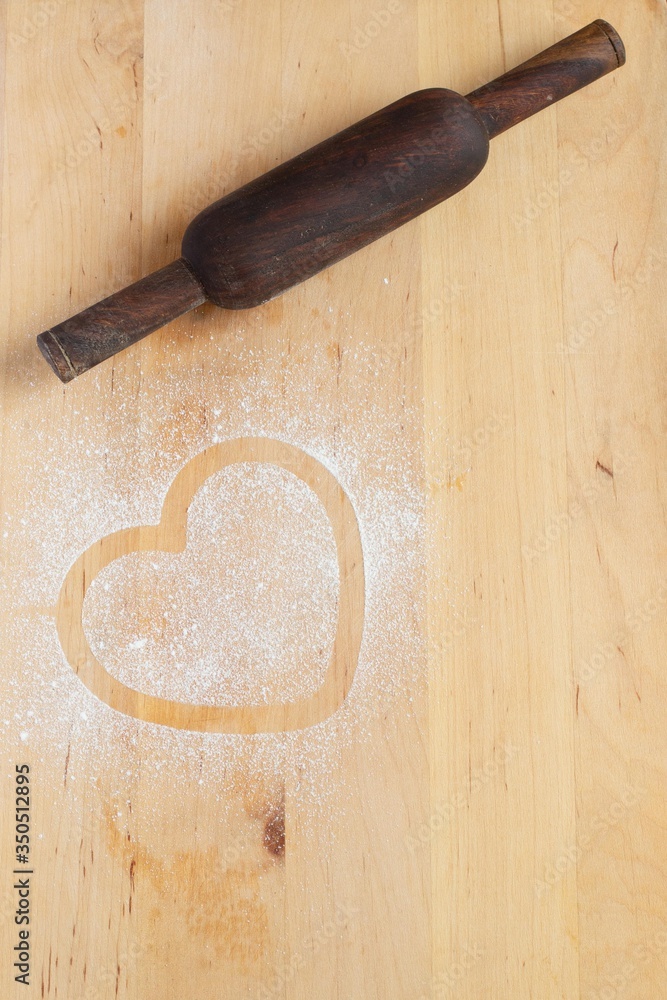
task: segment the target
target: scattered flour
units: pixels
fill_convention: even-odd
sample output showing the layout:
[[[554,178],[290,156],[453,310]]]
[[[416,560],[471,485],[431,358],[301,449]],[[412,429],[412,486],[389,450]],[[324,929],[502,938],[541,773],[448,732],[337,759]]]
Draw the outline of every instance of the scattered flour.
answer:
[[[105,568],[90,586],[84,606],[83,624],[96,657],[123,684],[152,695],[188,703],[218,705],[250,705],[289,702],[314,693],[324,681],[336,631],[339,584],[335,538],[324,506],[304,482],[286,470],[270,464],[238,463],[211,476],[198,492],[189,508],[186,549],[179,555],[162,552],[128,554]]]
[[[344,771],[336,770],[344,749],[363,741],[367,758],[384,753],[369,737],[378,721],[407,704],[425,677],[424,478],[420,449],[421,403],[412,387],[415,371],[399,371],[404,353],[347,329],[345,317],[328,318],[329,333],[314,345],[305,334],[268,343],[240,323],[208,337],[204,321],[195,317],[193,334],[180,358],[176,338],[169,363],[140,373],[138,356],[120,366],[110,395],[107,374],[92,372],[63,391],[36,360],[9,433],[22,442],[22,470],[12,508],[5,516],[5,567],[20,566],[21,572],[4,572],[1,597],[8,611],[0,638],[10,669],[0,722],[7,730],[6,746],[17,746],[38,765],[67,759],[70,806],[90,783],[106,788],[112,768],[121,806],[139,772],[153,790],[151,817],[144,817],[143,837],[161,829],[178,804],[183,788],[202,782],[224,816],[228,785],[241,779],[284,782],[299,798],[300,808],[344,810]],[[211,444],[243,436],[268,437],[297,446],[324,464],[347,492],[359,521],[365,565],[365,622],[359,662],[348,698],[329,720],[298,732],[244,736],[179,731],[124,716],[101,702],[79,681],[65,659],[57,636],[53,607],[70,564],[96,540],[123,527],[157,523],[168,487],[184,464]],[[92,584],[83,609],[87,636],[98,657],[116,677],[152,693],[197,703],[248,704],[301,697],[316,688],[325,668],[335,629],[339,586],[332,529],[318,500],[303,483],[274,466],[230,466],[207,481],[193,501],[185,553],[130,554],[108,567]],[[53,419],[59,405],[76,413],[77,421]],[[332,351],[332,340],[351,346]]]

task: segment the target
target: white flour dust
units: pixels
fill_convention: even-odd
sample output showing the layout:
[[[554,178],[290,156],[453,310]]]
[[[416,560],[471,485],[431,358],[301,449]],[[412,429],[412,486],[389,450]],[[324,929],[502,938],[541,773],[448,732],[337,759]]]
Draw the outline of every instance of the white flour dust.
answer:
[[[234,780],[283,781],[298,798],[302,819],[333,802],[339,815],[345,813],[345,773],[337,767],[344,749],[362,741],[366,761],[384,752],[370,737],[378,723],[404,711],[424,680],[424,483],[420,450],[421,402],[411,388],[415,371],[403,368],[403,351],[378,347],[376,333],[349,329],[344,315],[330,317],[321,338],[264,338],[248,324],[207,336],[210,313],[190,321],[195,331],[180,358],[177,337],[168,363],[142,374],[128,363],[110,391],[107,374],[92,373],[68,386],[65,397],[48,374],[23,382],[21,406],[7,432],[21,443],[21,474],[2,528],[6,565],[19,568],[2,577],[3,601],[9,611],[0,638],[10,666],[1,719],[10,744],[43,767],[61,771],[68,760],[67,809],[89,782],[108,790],[111,774],[121,814],[139,772],[152,788],[151,813],[143,818],[143,836],[157,835],[178,808],[184,789],[200,784],[223,818]],[[348,698],[328,720],[301,731],[245,736],[191,732],[129,718],[98,700],[76,677],[60,647],[53,609],[68,568],[91,544],[109,534],[134,525],[157,524],[170,483],[187,462],[211,444],[246,436],[282,440],[314,457],[334,475],[354,505],[363,545],[365,581],[364,629],[359,660]],[[309,695],[319,684],[329,656],[336,623],[339,583],[333,532],[321,504],[304,484],[274,466],[230,466],[207,481],[191,503],[188,548],[182,554],[133,553],[108,566],[93,583],[83,609],[87,637],[100,661],[126,684],[181,701],[214,704],[262,704]]]
[[[331,653],[336,627],[339,586],[335,538],[324,507],[307,485],[287,470],[270,464],[237,463],[211,476],[198,491],[188,513],[186,550],[178,555],[162,552],[128,554],[105,568],[90,586],[84,605],[83,623],[96,658],[125,685],[155,696],[193,704],[248,705],[288,702],[314,693],[322,684]]]

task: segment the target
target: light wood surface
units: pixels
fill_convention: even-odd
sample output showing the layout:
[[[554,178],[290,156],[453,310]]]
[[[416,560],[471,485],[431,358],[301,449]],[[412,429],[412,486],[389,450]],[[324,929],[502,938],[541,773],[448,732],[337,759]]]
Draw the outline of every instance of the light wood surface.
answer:
[[[0,8],[2,412],[1,517],[2,782],[1,995],[94,1000],[194,997],[570,1000],[667,998],[667,637],[666,427],[667,183],[664,166],[667,12],[661,3],[393,0],[172,3],[150,0],[9,0]],[[176,257],[187,222],[207,203],[352,122],[419,87],[446,86],[465,94],[599,16],[611,21],[627,43],[627,67],[493,141],[489,165],[456,199],[252,313],[224,313],[205,305],[68,386],[59,384],[35,348],[35,334]],[[31,986],[14,983],[15,765],[31,765]],[[230,598],[247,649],[269,649],[303,686],[302,696],[238,698],[240,679],[216,621]],[[135,649],[162,649],[166,687],[135,692],[104,658],[103,626],[141,672]],[[273,572],[269,589],[289,639],[282,647],[260,628],[261,597],[233,606],[255,571]],[[199,679],[193,646],[175,641],[169,611],[187,608],[223,651],[196,647],[209,665]],[[200,566],[177,562],[189,537],[247,564],[221,567],[219,595]],[[298,655],[320,612],[330,624],[314,666]],[[150,552],[170,572],[171,590],[137,565]],[[102,596],[116,587],[117,621],[104,617]],[[265,499],[247,486],[266,473]],[[274,695],[287,675],[268,673]]]

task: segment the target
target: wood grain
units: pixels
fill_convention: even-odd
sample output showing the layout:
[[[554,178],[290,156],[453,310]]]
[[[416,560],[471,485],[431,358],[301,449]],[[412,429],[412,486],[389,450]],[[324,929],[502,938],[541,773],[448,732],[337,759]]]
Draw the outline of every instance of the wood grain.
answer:
[[[3,808],[0,814],[2,996],[108,1000],[169,996],[415,998],[662,998],[667,980],[667,887],[664,874],[665,790],[665,410],[666,196],[663,152],[666,12],[662,4],[608,2],[603,11],[627,44],[628,64],[558,107],[497,137],[484,173],[456,198],[251,313],[225,313],[205,303],[63,390],[35,349],[34,334],[174,260],[189,221],[209,204],[403,95],[434,86],[470,94],[601,14],[590,0],[522,5],[515,0],[374,2],[166,5],[155,0],[108,3],[10,0],[2,6],[0,307],[2,311],[1,603]],[[172,483],[179,509],[166,530],[178,534],[193,486],[177,478],[195,460],[195,487],[217,473],[221,443],[245,436],[299,448],[337,477],[358,519],[366,577],[360,668],[344,706],[368,706],[347,729],[338,721],[265,737],[177,730],[177,707],[158,724],[116,711],[92,695],[70,668],[58,637],[55,606],[67,574],[88,549],[87,573],[100,571],[104,537],[123,530],[150,541]],[[14,982],[14,766],[32,765],[31,990]],[[262,520],[245,539],[252,560],[270,532]],[[378,674],[367,670],[372,646]],[[137,542],[127,534],[118,555]]]

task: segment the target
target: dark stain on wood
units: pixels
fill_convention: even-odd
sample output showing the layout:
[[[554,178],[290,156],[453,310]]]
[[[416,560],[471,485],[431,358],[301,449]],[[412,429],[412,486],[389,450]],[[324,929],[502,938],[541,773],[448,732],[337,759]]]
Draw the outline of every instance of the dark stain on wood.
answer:
[[[277,879],[283,877],[274,860],[257,846],[248,858],[238,857],[231,862],[225,857],[224,848],[213,845],[206,848],[157,854],[136,840],[128,845],[124,829],[118,827],[112,806],[104,802],[101,809],[110,849],[122,857],[125,865],[132,871],[131,881],[137,870],[142,871],[143,892],[153,891],[160,897],[177,901],[184,929],[190,937],[204,942],[218,958],[232,962],[242,975],[248,975],[272,952],[273,940],[265,894],[267,890],[264,880],[271,871]],[[238,926],[250,928],[249,933],[239,936],[229,930]],[[267,801],[265,797],[263,816],[268,818]],[[158,906],[155,911],[158,917],[162,910]]]
[[[263,843],[267,851],[274,857],[280,859],[284,858],[285,854],[285,804],[283,799],[268,815],[264,824]]]

